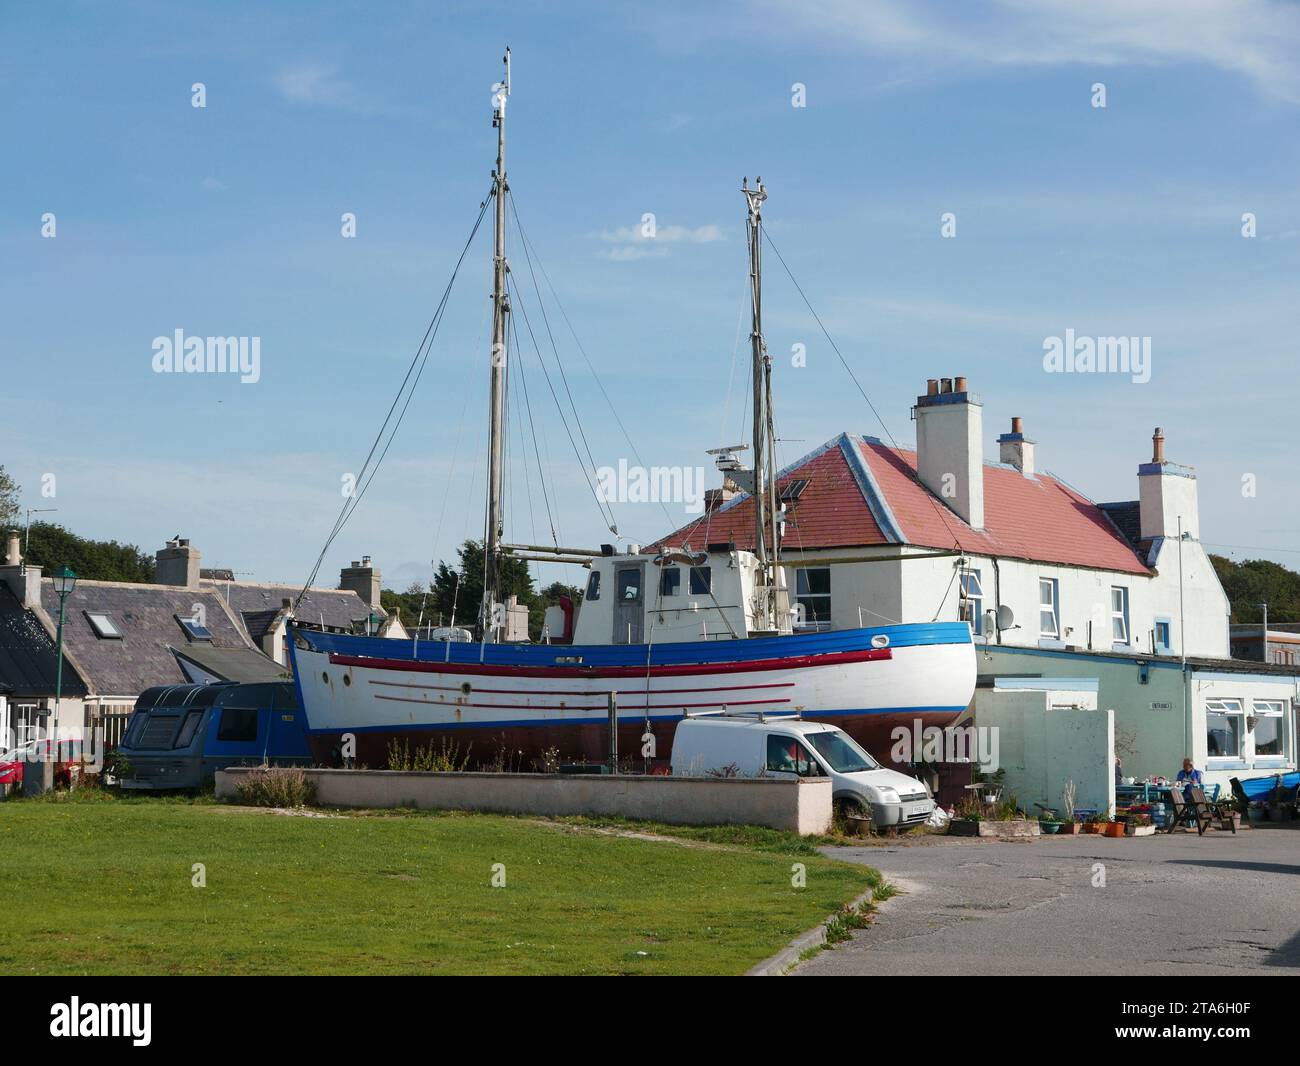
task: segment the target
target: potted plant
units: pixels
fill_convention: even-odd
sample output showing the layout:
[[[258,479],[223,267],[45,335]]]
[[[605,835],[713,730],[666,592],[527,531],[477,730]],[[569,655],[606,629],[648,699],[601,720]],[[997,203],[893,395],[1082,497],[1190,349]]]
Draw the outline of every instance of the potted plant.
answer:
[[[1063,816],[1063,819],[1060,824],[1059,832],[1066,835],[1079,835],[1081,828],[1080,824],[1072,815]]]
[[[1125,824],[1126,835],[1133,836],[1145,836],[1154,835],[1155,829],[1149,808],[1145,809],[1138,808],[1131,813]]]
[[[1092,834],[1103,834],[1110,820],[1108,812],[1097,812],[1088,818],[1084,825],[1084,832]]]
[[[1111,837],[1121,837],[1126,835],[1126,826],[1124,822],[1118,821],[1109,821],[1104,824],[1103,831],[1104,835]]]
[[[1045,812],[1038,817],[1039,824],[1041,832],[1045,834],[1055,834],[1060,832],[1063,824],[1062,822],[1053,818],[1050,814]]]

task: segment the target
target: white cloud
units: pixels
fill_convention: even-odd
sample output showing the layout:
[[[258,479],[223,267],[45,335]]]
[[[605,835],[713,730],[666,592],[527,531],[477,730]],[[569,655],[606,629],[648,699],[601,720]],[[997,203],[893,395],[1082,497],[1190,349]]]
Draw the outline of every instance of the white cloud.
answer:
[[[307,62],[285,68],[276,75],[275,84],[285,98],[295,103],[338,108],[361,113],[368,113],[372,108],[352,84],[339,76],[339,70],[336,65]]]
[[[200,184],[204,190],[213,191],[218,191],[226,189],[227,185],[219,179],[212,177],[205,177]]]
[[[665,45],[677,47],[707,39],[761,36],[787,47],[793,37],[829,48],[876,56],[886,55],[929,66],[932,71],[959,72],[995,66],[1201,64],[1245,77],[1266,95],[1295,104],[1300,103],[1300,5],[1282,0],[993,0],[981,5],[956,5],[927,0],[758,0],[723,13],[678,13],[658,18],[656,26]]]
[[[652,241],[664,243],[710,243],[725,239],[722,229],[718,224],[707,224],[692,229],[681,225],[673,225],[656,227],[651,235],[644,232],[642,226],[626,226],[611,230],[602,231],[599,236],[602,241],[623,243],[642,241]]]

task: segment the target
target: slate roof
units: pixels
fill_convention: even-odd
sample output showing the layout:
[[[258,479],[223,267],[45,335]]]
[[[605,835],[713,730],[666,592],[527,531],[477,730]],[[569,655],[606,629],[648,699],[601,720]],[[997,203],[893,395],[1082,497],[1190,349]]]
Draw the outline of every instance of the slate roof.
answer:
[[[1103,509],[1047,472],[1028,477],[1008,465],[984,464],[985,529],[972,529],[917,480],[915,451],[891,448],[875,438],[842,434],[777,474],[778,491],[797,478],[809,480],[798,500],[788,505],[784,547],[790,551],[898,544],[943,549],[956,548],[975,554],[1141,574],[1151,572]],[[737,497],[661,540],[658,544],[702,549],[708,544],[732,541],[741,549],[753,548],[754,507],[749,494]]]
[[[173,648],[173,655],[190,660],[205,672],[223,680],[242,682],[264,682],[284,680],[289,671],[289,667],[279,665],[263,653],[247,648],[218,648],[195,642],[184,648]]]
[[[183,682],[187,679],[169,648],[190,646],[191,642],[175,617],[193,617],[196,604],[201,605],[214,648],[248,648],[244,634],[229,617],[214,591],[166,585],[79,581],[67,600],[64,641],[91,690],[96,694],[133,696],[153,685]],[[119,640],[99,637],[86,617],[86,612],[107,613],[123,635]],[[60,600],[49,579],[42,579],[42,607],[52,619],[57,619]]]
[[[1124,502],[1102,503],[1097,505],[1112,521],[1125,539],[1136,549],[1140,549],[1142,545],[1140,530],[1140,501],[1126,501]]]
[[[0,693],[13,697],[45,697],[53,695],[55,688],[57,658],[55,641],[33,613],[23,608],[8,586],[0,584]],[[86,686],[65,658],[63,676],[63,694],[70,696],[85,696]]]
[[[264,636],[285,599],[295,600],[301,591],[301,586],[213,581],[201,581],[201,585],[228,600],[231,609],[241,620],[250,638],[255,641]],[[305,623],[323,623],[328,628],[351,632],[354,621],[365,620],[370,613],[370,607],[354,591],[312,588],[307,591],[295,614]]]

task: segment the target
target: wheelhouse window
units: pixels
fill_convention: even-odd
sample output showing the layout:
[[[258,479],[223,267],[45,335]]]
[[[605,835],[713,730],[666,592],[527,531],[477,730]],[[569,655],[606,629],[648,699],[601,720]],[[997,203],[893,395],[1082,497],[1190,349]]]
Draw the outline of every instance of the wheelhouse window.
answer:
[[[1059,608],[1058,583],[1056,579],[1039,578],[1040,604],[1040,637],[1047,639],[1059,639],[1060,630],[1059,621]]]
[[[619,570],[617,574],[617,596],[620,601],[635,601],[641,598],[641,571],[640,567]]]
[[[1129,641],[1129,593],[1127,588],[1120,586],[1111,586],[1111,605],[1112,639],[1113,643],[1127,645]]]
[[[122,635],[121,631],[109,614],[88,611],[83,613],[96,635],[102,639],[121,639]]]
[[[600,597],[600,583],[601,575],[600,571],[593,570],[589,576],[585,595],[585,599],[591,601],[597,601]]]
[[[681,570],[678,566],[664,568],[661,573],[660,582],[660,595],[665,597],[679,595],[681,583]]]
[[[1256,700],[1252,704],[1253,726],[1251,730],[1255,757],[1280,757],[1284,755],[1284,701]]]
[[[970,623],[974,635],[980,635],[984,632],[983,609],[983,590],[980,570],[969,569],[961,572],[959,619]]]
[[[829,567],[796,568],[796,623],[799,628],[818,630],[827,629],[831,627],[831,572]]]
[[[1242,754],[1242,741],[1244,720],[1242,702],[1238,699],[1206,699],[1207,757],[1212,758],[1240,758]]]
[[[689,587],[691,595],[705,595],[711,593],[711,567],[707,566],[690,568]]]

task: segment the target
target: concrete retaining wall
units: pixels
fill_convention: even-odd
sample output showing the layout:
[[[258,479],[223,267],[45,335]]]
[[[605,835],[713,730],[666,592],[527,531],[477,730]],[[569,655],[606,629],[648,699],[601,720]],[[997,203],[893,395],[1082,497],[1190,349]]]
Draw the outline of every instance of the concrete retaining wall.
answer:
[[[808,835],[828,832],[832,819],[832,793],[829,779],[795,781],[771,779],[726,779],[656,776],[398,772],[394,771],[313,769],[304,771],[317,785],[317,803],[325,807],[449,809],[550,816],[565,815],[615,816],[674,824],[754,824]],[[216,796],[223,799],[237,799],[237,782],[257,768],[231,768],[216,773]]]

